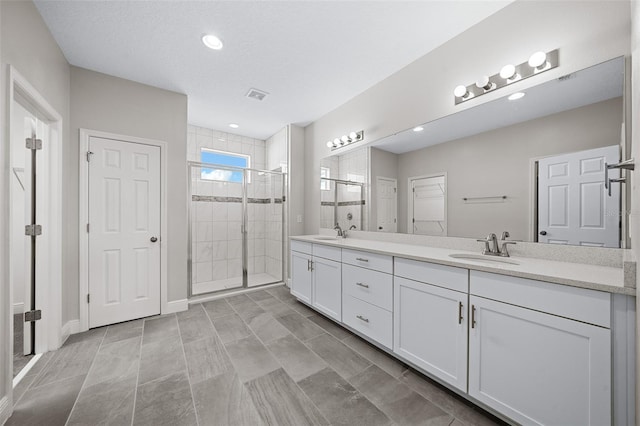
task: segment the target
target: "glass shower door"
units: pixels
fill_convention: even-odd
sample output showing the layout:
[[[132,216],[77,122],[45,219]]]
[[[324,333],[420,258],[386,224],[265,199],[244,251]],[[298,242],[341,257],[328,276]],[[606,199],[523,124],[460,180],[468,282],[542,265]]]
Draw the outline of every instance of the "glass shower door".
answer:
[[[247,228],[246,233],[247,245],[246,267],[247,273],[247,287],[251,287],[283,281],[283,253],[284,181],[283,174],[276,172],[259,171],[246,169],[246,208]]]

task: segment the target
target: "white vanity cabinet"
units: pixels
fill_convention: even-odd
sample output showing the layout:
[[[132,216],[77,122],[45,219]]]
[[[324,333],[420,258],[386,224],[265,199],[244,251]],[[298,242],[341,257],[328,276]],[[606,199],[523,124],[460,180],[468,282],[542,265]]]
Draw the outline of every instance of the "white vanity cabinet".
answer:
[[[291,294],[300,300],[311,305],[312,291],[312,275],[311,270],[312,254],[312,244],[298,241],[291,241],[291,290]]]
[[[468,271],[464,269],[395,258],[394,294],[394,353],[464,392],[467,390],[467,351]]]
[[[611,425],[611,331],[608,327],[610,314],[610,297],[608,293],[555,285],[471,270],[470,284],[469,375],[469,395],[523,425]]]

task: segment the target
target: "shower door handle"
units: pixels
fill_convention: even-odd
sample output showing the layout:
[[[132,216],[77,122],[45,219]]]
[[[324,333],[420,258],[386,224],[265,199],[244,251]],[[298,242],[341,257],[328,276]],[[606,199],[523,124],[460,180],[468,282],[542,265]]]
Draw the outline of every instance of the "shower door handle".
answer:
[[[150,238],[150,240],[153,244],[154,243],[158,241],[158,238],[154,236]]]

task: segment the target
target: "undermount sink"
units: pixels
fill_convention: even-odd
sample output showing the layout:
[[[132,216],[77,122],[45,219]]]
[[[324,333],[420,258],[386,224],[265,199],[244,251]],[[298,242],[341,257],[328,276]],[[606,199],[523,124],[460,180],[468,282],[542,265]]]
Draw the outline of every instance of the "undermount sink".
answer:
[[[337,240],[338,238],[339,237],[329,236],[317,236],[312,238],[319,240]]]
[[[457,259],[461,259],[468,260],[485,262],[494,263],[501,263],[506,264],[519,265],[520,263],[514,260],[507,258],[490,256],[486,255],[470,254],[462,253],[460,254],[450,254],[449,257]]]

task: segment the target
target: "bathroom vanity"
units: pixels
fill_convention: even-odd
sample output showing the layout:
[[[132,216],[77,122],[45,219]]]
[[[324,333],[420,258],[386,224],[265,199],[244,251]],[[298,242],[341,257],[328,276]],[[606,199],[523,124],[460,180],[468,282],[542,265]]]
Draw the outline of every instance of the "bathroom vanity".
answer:
[[[466,398],[510,422],[522,424],[588,425],[633,424],[635,389],[635,288],[625,287],[624,268],[521,257],[492,258],[467,251],[351,238],[335,239],[329,236],[291,237],[291,294],[314,309]]]

